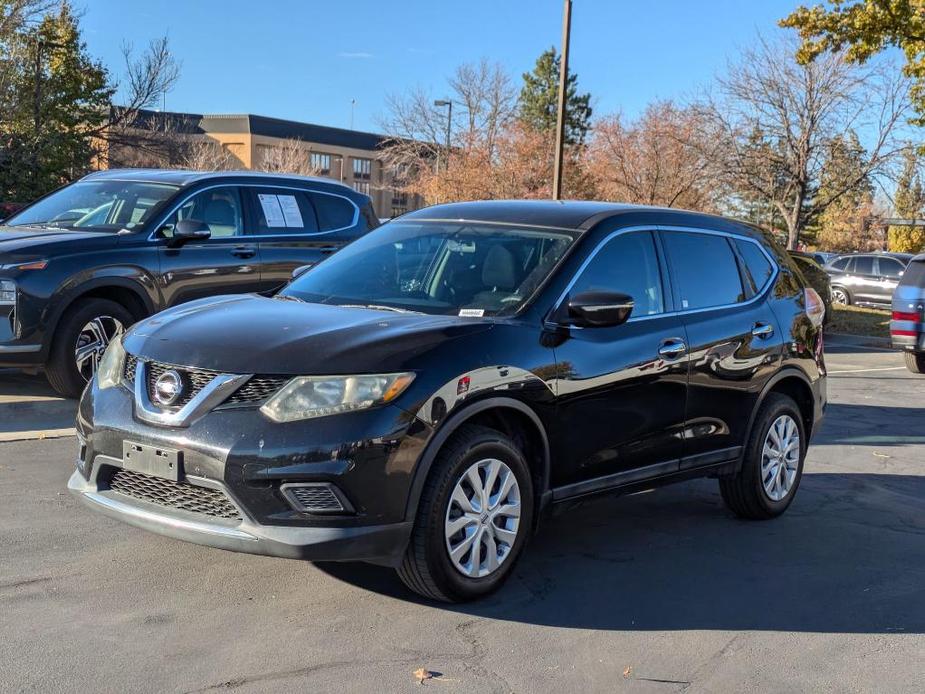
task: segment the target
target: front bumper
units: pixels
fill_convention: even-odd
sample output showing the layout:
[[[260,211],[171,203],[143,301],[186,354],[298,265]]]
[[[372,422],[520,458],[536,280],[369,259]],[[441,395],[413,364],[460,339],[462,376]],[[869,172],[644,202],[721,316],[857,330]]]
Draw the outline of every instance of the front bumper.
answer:
[[[215,409],[187,427],[165,427],[138,421],[131,391],[123,386],[100,390],[94,380],[81,399],[76,425],[81,445],[78,467],[67,486],[88,507],[129,524],[167,536],[224,549],[264,555],[315,560],[359,560],[395,566],[400,563],[413,525],[406,517],[411,480],[427,431],[418,421],[392,406],[283,425],[270,422],[254,408]],[[113,475],[123,470],[123,442],[167,448],[182,452],[183,484],[217,490],[238,512],[231,518],[152,502],[143,494],[133,495],[111,488]],[[325,515],[297,511],[284,493],[284,484],[327,483],[335,486],[347,501],[345,512]]]
[[[79,471],[74,471],[68,483],[68,488],[86,506],[105,515],[142,529],[177,539],[227,550],[279,557],[320,561],[359,560],[390,565],[399,565],[411,531],[411,522],[405,522],[383,525],[351,527],[307,527],[265,526],[246,519],[233,526],[171,513],[162,508],[134,500],[128,501],[116,494],[107,492],[83,478]]]

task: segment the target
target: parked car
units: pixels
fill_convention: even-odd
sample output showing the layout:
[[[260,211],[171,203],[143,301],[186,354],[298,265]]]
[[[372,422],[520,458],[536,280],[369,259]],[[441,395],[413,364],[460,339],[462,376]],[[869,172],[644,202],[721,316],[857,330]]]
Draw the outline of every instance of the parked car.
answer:
[[[807,252],[807,255],[809,255],[821,266],[825,265],[838,256],[838,254],[829,252],[814,251],[812,252]]]
[[[925,374],[925,253],[911,259],[893,296],[892,311],[890,327],[893,346],[902,350],[907,368],[914,373]]]
[[[833,300],[835,304],[849,305],[854,304],[890,308],[893,293],[912,255],[905,253],[860,253],[840,256],[833,260],[824,268],[830,276]]]
[[[441,205],[410,213],[368,234],[298,278],[272,298],[253,295],[202,299],[146,319],[112,342],[79,405],[79,460],[68,486],[87,506],[128,523],[176,538],[237,551],[320,560],[363,560],[395,566],[410,589],[435,600],[465,600],[491,593],[509,574],[543,511],[596,493],[634,491],[695,477],[716,477],[725,503],[742,518],[767,519],[783,514],[797,492],[808,442],[818,427],[826,402],[821,332],[823,301],[803,280],[786,253],[751,226],[699,213],[590,202],[501,201]]]
[[[234,292],[272,292],[284,285],[295,267],[316,262],[378,225],[368,197],[330,180],[247,172],[219,173],[145,170],[115,170],[92,174],[37,201],[0,225],[0,367],[44,368],[51,385],[62,395],[77,397],[94,372],[110,340],[139,319],[171,306],[212,295]]]
[[[815,258],[816,255],[798,251],[787,251],[796,264],[806,281],[821,297],[825,306],[825,315],[824,324],[828,324],[832,315],[832,295],[830,279],[828,275]]]

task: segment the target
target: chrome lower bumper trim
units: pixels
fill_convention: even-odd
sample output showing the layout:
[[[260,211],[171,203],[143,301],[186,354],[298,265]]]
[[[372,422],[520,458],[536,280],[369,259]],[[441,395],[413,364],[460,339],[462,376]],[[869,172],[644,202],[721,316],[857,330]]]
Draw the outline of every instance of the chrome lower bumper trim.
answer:
[[[38,345],[0,345],[0,353],[30,353],[39,352],[42,348],[40,344]]]

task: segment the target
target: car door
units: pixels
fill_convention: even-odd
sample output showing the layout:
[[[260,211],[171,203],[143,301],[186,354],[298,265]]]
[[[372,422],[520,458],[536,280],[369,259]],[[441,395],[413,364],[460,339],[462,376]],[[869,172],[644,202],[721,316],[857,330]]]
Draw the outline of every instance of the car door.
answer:
[[[885,256],[877,257],[877,274],[879,278],[879,294],[878,303],[885,304],[891,304],[893,295],[897,287],[905,269],[905,265],[896,258]]]
[[[661,232],[671,269],[676,304],[680,307],[689,347],[690,370],[683,436],[684,448],[681,469],[691,469],[732,460],[742,451],[750,416],[760,392],[780,363],[786,332],[778,326],[772,310],[765,299],[777,268],[772,259],[754,239],[700,231],[667,229]]]
[[[276,291],[289,281],[292,271],[298,267],[317,264],[354,238],[359,211],[356,205],[346,197],[320,191],[279,186],[273,187],[247,187],[246,194],[253,223],[253,232],[259,239],[262,290],[266,292]]]
[[[868,255],[858,255],[849,267],[847,285],[852,297],[852,301],[864,303],[880,303],[883,291],[875,266],[876,257]]]
[[[687,358],[683,326],[672,308],[665,270],[654,232],[649,230],[617,231],[595,249],[559,302],[559,308],[578,293],[598,290],[622,292],[634,298],[634,309],[627,323],[611,327],[565,328],[560,343],[554,349],[558,372],[554,383],[558,401],[554,435],[549,436],[554,448],[554,485],[572,489],[567,495],[604,488],[676,471],[679,464],[687,382]],[[561,316],[561,307],[551,314]]]
[[[169,306],[212,295],[255,292],[260,290],[259,249],[255,240],[245,229],[243,204],[239,188],[235,186],[211,186],[189,196],[169,215],[154,235],[160,257],[161,286],[165,303]],[[203,222],[209,227],[210,235],[208,239],[176,245],[173,240],[173,229],[179,220],[194,220]]]

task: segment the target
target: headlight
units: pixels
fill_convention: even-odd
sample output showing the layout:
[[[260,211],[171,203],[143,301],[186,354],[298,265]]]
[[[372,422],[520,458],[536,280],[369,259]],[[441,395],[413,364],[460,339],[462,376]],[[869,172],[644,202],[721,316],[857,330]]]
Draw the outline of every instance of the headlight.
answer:
[[[122,343],[121,336],[117,336],[110,343],[100,361],[97,371],[98,387],[101,389],[111,388],[120,385],[122,378],[122,374],[126,355]]]
[[[0,305],[14,305],[16,300],[16,286],[14,282],[10,280],[0,280]]]
[[[398,373],[394,374],[343,376],[311,376],[295,378],[261,407],[261,412],[274,421],[287,422],[324,416],[363,409],[389,402],[401,394],[414,379],[414,373]]]

